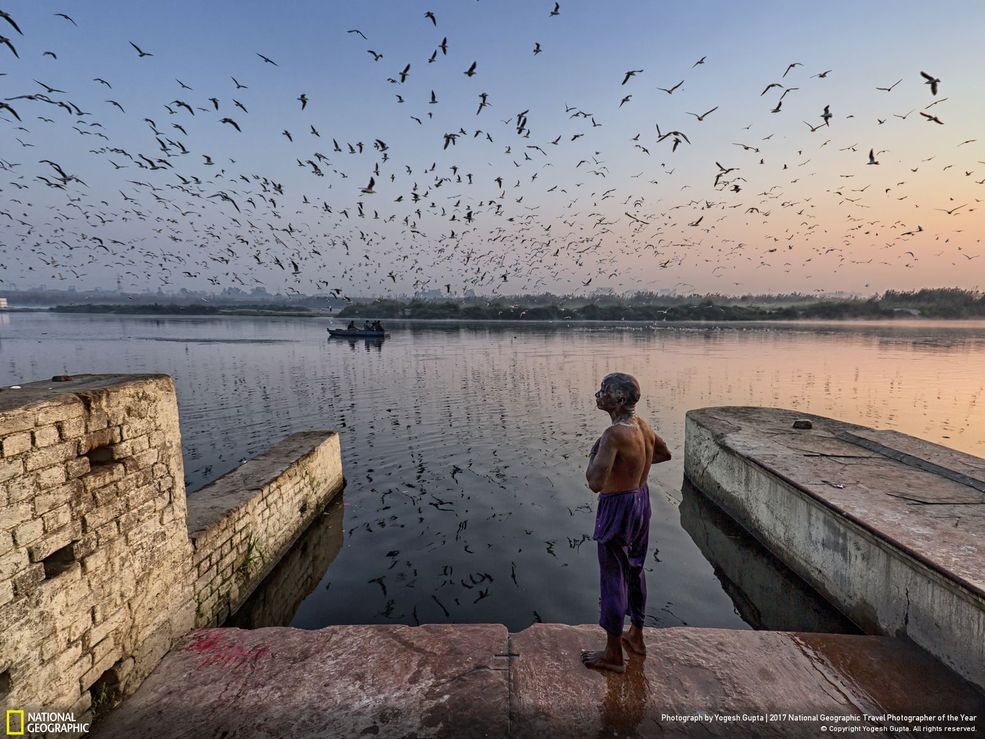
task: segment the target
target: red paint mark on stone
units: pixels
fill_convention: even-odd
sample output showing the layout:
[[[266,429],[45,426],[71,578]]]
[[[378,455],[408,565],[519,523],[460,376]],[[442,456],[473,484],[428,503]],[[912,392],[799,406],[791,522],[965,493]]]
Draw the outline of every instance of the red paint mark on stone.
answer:
[[[200,652],[199,653],[208,651],[216,647],[220,641],[218,634],[213,631],[208,633],[200,633],[193,635],[193,639],[187,644],[185,648],[190,651]]]
[[[197,635],[186,645],[186,650],[202,654],[205,658],[200,662],[199,667],[218,665],[229,667],[244,665],[251,666],[262,657],[270,653],[269,647],[262,645],[255,646],[247,649],[240,643],[223,638],[221,633],[212,632]]]

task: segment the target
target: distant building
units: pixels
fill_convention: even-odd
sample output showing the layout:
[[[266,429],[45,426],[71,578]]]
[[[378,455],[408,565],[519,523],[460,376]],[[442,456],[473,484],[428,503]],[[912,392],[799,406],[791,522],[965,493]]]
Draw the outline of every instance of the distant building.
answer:
[[[4,309],[8,308],[8,301],[6,298],[0,297],[0,309]]]

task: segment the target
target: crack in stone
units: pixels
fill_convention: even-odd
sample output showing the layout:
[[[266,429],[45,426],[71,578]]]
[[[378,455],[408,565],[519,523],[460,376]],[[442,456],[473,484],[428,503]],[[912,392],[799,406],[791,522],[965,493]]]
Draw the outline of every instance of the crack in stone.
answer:
[[[819,664],[823,660],[817,652],[795,637],[792,637],[792,641],[807,659],[815,670],[834,690],[846,703],[859,714],[864,714],[868,711],[863,711],[834,681]]]

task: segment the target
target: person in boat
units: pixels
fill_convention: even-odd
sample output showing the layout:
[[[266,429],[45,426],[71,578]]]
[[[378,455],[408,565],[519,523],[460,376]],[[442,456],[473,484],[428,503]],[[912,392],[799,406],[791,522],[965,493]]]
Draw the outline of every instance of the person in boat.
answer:
[[[355,324],[354,320],[351,320],[346,328],[347,331],[353,331],[357,330],[356,324]]]
[[[379,320],[375,320],[372,325],[372,330],[382,333],[384,332],[384,328]]]
[[[363,330],[368,331],[372,331],[373,327],[370,321],[366,320],[364,323]]]
[[[598,494],[598,507],[593,537],[597,542],[600,571],[600,624],[607,634],[606,648],[602,651],[582,651],[582,660],[586,667],[621,672],[625,670],[623,647],[633,653],[645,656],[643,629],[647,594],[644,569],[651,511],[647,479],[651,464],[671,460],[671,454],[665,443],[634,410],[640,396],[640,387],[636,378],[624,373],[612,373],[603,378],[600,389],[595,395],[597,408],[610,414],[612,423],[595,443],[590,453],[586,476],[590,489]],[[631,623],[628,633],[623,633],[624,619],[628,613]]]

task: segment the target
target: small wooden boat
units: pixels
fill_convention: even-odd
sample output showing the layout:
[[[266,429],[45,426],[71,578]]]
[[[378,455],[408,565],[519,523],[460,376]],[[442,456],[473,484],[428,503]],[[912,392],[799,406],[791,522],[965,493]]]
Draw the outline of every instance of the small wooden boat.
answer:
[[[331,338],[354,338],[377,339],[382,339],[390,336],[390,331],[368,331],[364,329],[359,329],[353,330],[328,328],[327,330]]]

